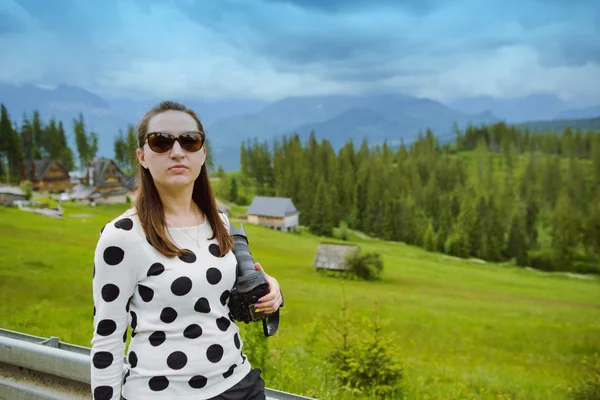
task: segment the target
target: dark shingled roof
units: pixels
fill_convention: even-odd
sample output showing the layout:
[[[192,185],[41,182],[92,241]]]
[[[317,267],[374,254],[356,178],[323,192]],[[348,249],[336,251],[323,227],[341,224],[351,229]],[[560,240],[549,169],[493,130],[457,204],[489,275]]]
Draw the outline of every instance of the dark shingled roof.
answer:
[[[299,213],[290,198],[272,197],[266,197],[256,196],[249,207],[247,214],[250,215],[255,215],[273,217],[283,217]]]

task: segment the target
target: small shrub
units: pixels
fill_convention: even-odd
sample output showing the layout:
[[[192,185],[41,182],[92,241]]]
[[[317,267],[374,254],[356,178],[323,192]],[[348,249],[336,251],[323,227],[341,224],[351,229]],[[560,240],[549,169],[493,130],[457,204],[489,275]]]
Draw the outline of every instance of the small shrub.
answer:
[[[345,259],[348,270],[348,272],[355,275],[364,280],[374,280],[379,279],[383,271],[383,262],[380,254],[376,253],[367,253],[361,254],[359,249],[348,254]]]
[[[342,299],[342,311],[339,318],[332,324],[337,334],[331,337],[335,340],[334,349],[329,355],[327,362],[331,364],[341,384],[362,398],[366,396],[377,398],[398,398],[401,390],[400,385],[403,375],[403,368],[394,355],[397,351],[391,337],[382,337],[382,331],[387,322],[383,322],[379,318],[376,301],[373,317],[369,319],[364,318],[362,324],[352,323],[353,318],[348,315],[345,301]]]
[[[347,241],[349,240],[350,235],[350,231],[348,225],[348,223],[344,221],[341,221],[338,229],[336,232],[336,238],[340,240]]]
[[[33,193],[32,183],[28,180],[26,180],[22,182],[20,186],[21,189],[25,194],[27,200],[31,200]]]

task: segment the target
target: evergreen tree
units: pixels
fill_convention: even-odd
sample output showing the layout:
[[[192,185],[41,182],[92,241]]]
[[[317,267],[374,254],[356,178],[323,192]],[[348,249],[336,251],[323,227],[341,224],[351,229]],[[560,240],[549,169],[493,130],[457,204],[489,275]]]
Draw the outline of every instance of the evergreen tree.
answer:
[[[125,160],[127,167],[129,173],[133,173],[138,163],[137,154],[138,143],[137,139],[137,135],[133,125],[128,125],[126,141],[124,141],[125,147],[124,145],[125,155],[124,160]]]
[[[18,134],[13,128],[8,111],[3,104],[0,107],[0,156],[7,161],[3,161],[4,176],[1,177],[8,182],[17,183],[22,175],[23,170],[22,169],[24,158],[21,143]]]
[[[586,245],[590,262],[600,262],[600,186],[596,188],[595,195],[592,202],[589,203],[589,210],[587,214],[588,215],[586,223],[585,231]]]
[[[428,226],[428,227],[425,233],[424,238],[424,248],[429,251],[434,252],[437,250],[436,237],[435,232],[433,226],[433,225],[430,220]]]
[[[88,164],[90,160],[89,140],[85,130],[85,125],[83,116],[80,112],[79,117],[80,118],[73,121],[74,125],[74,129],[75,139],[77,150],[79,157],[79,167],[83,169],[88,167]]]
[[[552,218],[552,243],[553,259],[555,268],[562,270],[570,270],[574,259],[575,251],[579,237],[579,223],[575,217],[576,211],[573,207],[571,199],[566,190],[563,190],[559,196]]]
[[[235,203],[239,202],[238,201],[238,190],[237,181],[238,181],[236,177],[232,177],[229,192],[229,201]]]
[[[44,128],[42,124],[38,110],[34,110],[33,114],[32,123],[32,130],[34,145],[34,159],[40,159],[44,158],[47,154],[47,147],[46,138],[44,134]]]
[[[319,181],[319,182],[314,200],[309,228],[313,234],[321,236],[333,236],[332,205],[331,198],[324,179],[322,176]]]
[[[23,121],[21,127],[20,137],[25,159],[29,161],[36,159],[38,153],[35,149],[35,144],[33,134],[33,129],[31,123],[25,113],[23,116]]]

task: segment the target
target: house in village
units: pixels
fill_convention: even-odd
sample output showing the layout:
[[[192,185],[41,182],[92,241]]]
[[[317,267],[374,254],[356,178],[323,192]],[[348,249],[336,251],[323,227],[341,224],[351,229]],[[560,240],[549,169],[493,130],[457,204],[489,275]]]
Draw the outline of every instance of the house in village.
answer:
[[[268,197],[256,196],[253,200],[247,211],[247,219],[249,223],[260,225],[283,231],[297,231],[299,224],[299,212],[294,205],[290,198],[272,197]]]
[[[23,201],[27,201],[27,196],[25,192],[21,188],[13,186],[0,185],[0,205],[12,205],[16,202]]]
[[[61,192],[66,191],[71,189],[73,185],[70,178],[69,172],[62,162],[58,160],[28,160],[23,163],[21,177],[21,181],[29,180],[32,184],[32,188],[36,191]]]
[[[359,250],[359,246],[347,244],[333,243],[322,242],[319,246],[315,255],[313,263],[317,270],[330,270],[344,272],[348,270],[348,267],[346,261],[346,256],[355,251]]]
[[[135,199],[137,184],[137,177],[124,174],[114,160],[105,158],[95,158],[85,170],[72,174],[76,180],[78,184],[73,190],[70,197],[73,201],[98,204],[123,203],[127,203],[127,197],[131,202]]]

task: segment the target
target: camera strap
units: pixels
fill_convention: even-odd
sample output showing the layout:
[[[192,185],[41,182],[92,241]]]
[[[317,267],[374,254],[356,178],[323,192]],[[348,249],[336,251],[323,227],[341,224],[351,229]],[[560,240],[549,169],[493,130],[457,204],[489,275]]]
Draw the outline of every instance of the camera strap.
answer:
[[[279,309],[284,306],[284,302],[283,293],[280,292],[282,298],[282,302],[280,306],[275,313],[270,314],[269,316],[262,320],[263,328],[263,332],[266,337],[273,336],[277,331],[279,324]]]

